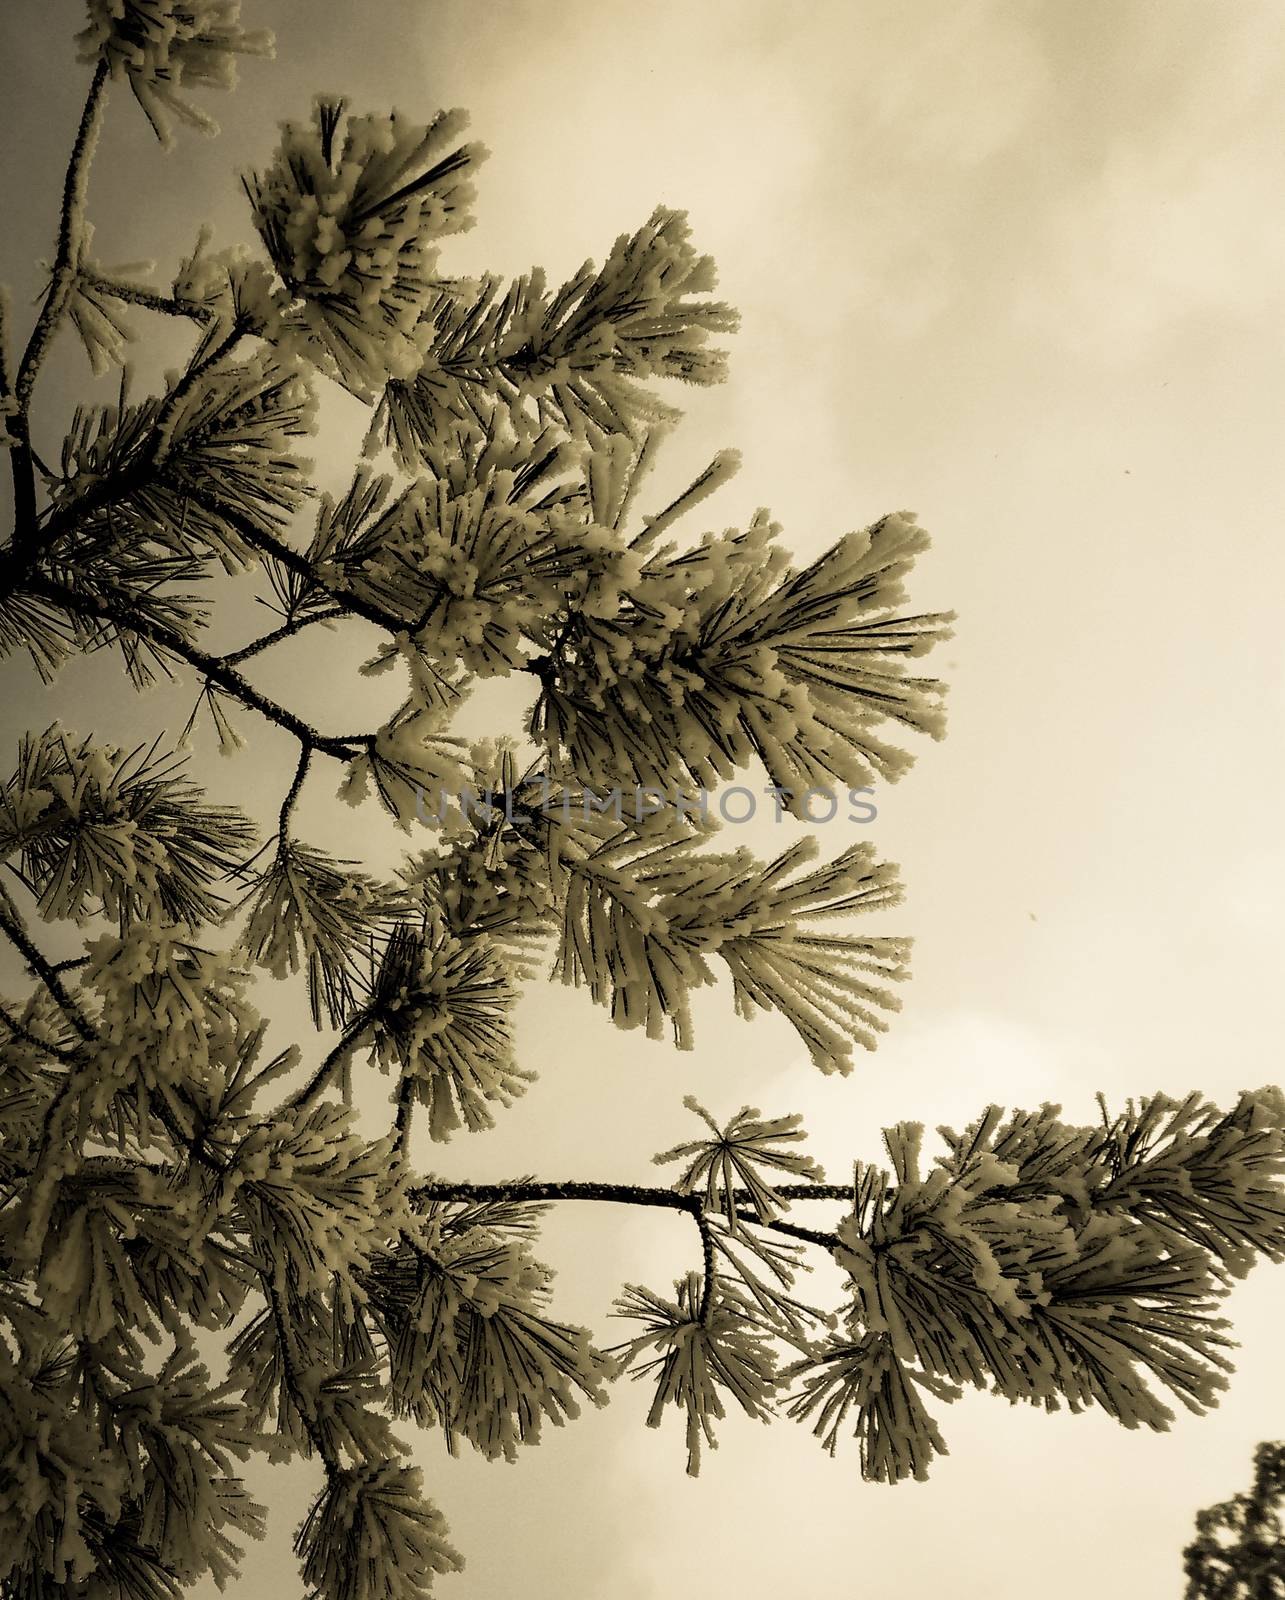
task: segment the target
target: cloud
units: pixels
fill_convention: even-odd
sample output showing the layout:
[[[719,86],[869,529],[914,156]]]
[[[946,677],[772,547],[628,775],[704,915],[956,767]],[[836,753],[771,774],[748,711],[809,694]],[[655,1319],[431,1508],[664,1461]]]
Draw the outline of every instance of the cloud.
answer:
[[[1099,178],[1062,206],[1045,233],[1041,253],[1014,301],[1017,321],[1043,330],[1063,344],[1102,359],[1130,360],[1202,317],[1250,322],[1279,310],[1285,301],[1285,221],[1278,220],[1280,173],[1251,163],[1240,146],[1205,155],[1184,141],[1175,148],[1126,150],[1112,156]]]
[[[1285,223],[1280,214],[1282,115],[1280,105],[1285,69],[1277,40],[1265,35],[1268,11],[1252,5],[1221,13],[1214,29],[1208,9],[1177,5],[1171,13],[1126,7],[1121,26],[1100,29],[1061,60],[1060,102],[1045,121],[1039,157],[1048,182],[1044,194],[1031,194],[1027,249],[1013,306],[1015,320],[1092,359],[1127,362],[1207,321],[1246,323],[1280,309],[1285,298]]]
[[[891,1033],[872,1056],[859,1059],[849,1078],[821,1076],[804,1056],[786,1065],[762,1092],[766,1114],[800,1113],[809,1135],[808,1151],[825,1165],[831,1181],[844,1181],[854,1159],[882,1160],[881,1130],[903,1120],[922,1121],[930,1131],[942,1123],[961,1128],[992,1103],[1026,1109],[1048,1101],[1064,1103],[1068,1121],[1093,1117],[1093,1095],[1106,1062],[1080,1040],[1035,1029],[992,1011],[955,1011],[927,1017],[906,1016],[894,1020]],[[930,1138],[924,1149],[931,1156],[935,1142]]]

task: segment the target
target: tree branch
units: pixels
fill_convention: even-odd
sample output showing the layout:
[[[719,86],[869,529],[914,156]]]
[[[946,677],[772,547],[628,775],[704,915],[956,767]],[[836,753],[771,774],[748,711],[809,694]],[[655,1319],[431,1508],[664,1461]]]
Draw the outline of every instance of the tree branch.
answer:
[[[357,1023],[350,1027],[333,1047],[305,1085],[288,1099],[281,1108],[282,1113],[305,1109],[324,1089],[335,1071],[344,1061],[348,1053],[357,1046],[367,1026],[367,1021],[363,1016]]]
[[[787,1222],[781,1219],[757,1224],[778,1232],[831,1250],[839,1242],[836,1235],[823,1232]]]
[[[17,412],[7,421],[12,444],[9,452],[14,494],[14,525],[8,551],[15,558],[39,539],[34,466],[28,414],[31,392],[49,342],[65,310],[74,283],[83,227],[83,216],[89,161],[99,122],[108,70],[105,60],[96,65],[85,101],[65,177],[57,243],[50,283],[19,364],[12,392]]]
[[[31,973],[41,982],[81,1039],[87,1042],[95,1037],[94,1031],[77,1002],[69,992],[50,962],[43,956],[31,939],[8,892],[0,885],[0,928],[23,957]]]
[[[37,511],[33,454],[27,415],[23,410],[7,417],[7,432],[11,441],[9,451],[14,498],[14,524],[6,555],[9,560],[20,560],[18,553],[34,543],[37,537]],[[9,591],[0,590],[0,599]]]
[[[12,384],[8,360],[8,325],[10,310],[10,301],[7,287],[0,286],[0,398],[8,398],[12,393]]]
[[[286,840],[291,814],[305,780],[313,748],[305,743],[301,748],[299,759],[295,773],[280,810],[278,836],[281,841]]]
[[[199,489],[193,491],[192,498],[208,512],[220,517],[249,545],[275,557],[281,564],[319,587],[342,607],[343,613],[358,616],[389,633],[410,633],[414,624],[354,595],[343,583],[324,573],[306,556],[260,528],[215,494]]]
[[[287,623],[221,659],[230,666],[295,633],[313,621],[332,620],[354,615],[395,636],[416,631],[415,624],[353,594],[347,585],[322,571],[311,559],[259,527],[235,507],[208,490],[189,490],[192,500],[210,514],[220,518],[251,547],[280,561],[282,565],[324,591],[335,604],[331,611]],[[146,452],[123,469],[99,482],[47,520],[43,531],[46,545],[52,545],[90,513],[104,509],[134,490],[143,487],[157,466],[152,452]],[[11,548],[0,570],[0,601],[15,592],[37,557],[37,547],[20,556]]]
[[[250,709],[294,735],[306,749],[314,749],[341,760],[351,760],[361,751],[360,739],[326,736],[283,706],[260,693],[245,678],[221,658],[209,654],[172,629],[138,616],[124,603],[118,604],[100,597],[86,595],[42,576],[33,575],[29,580],[30,591],[53,601],[78,615],[109,623],[119,631],[133,633],[175,656],[195,669],[207,681]]]
[[[409,632],[412,624],[351,593],[345,584],[322,572],[308,557],[266,532],[234,506],[209,490],[189,489],[191,499],[209,513],[220,518],[250,546],[272,556],[330,596],[339,609],[336,615],[355,615],[392,634]],[[104,509],[145,485],[156,468],[151,452],[144,452],[124,468],[104,478],[48,518],[43,527],[44,544],[49,547],[89,515]],[[20,552],[14,542],[5,553],[0,578],[0,601],[15,592],[40,552],[37,544]],[[285,635],[277,629],[265,642],[272,642]],[[265,646],[256,642],[255,650]]]
[[[208,353],[192,363],[165,399],[153,421],[149,443],[125,467],[93,484],[83,495],[48,517],[42,527],[36,510],[31,462],[34,458],[29,439],[26,412],[22,406],[10,422],[9,431],[17,442],[12,449],[15,456],[20,448],[26,451],[25,473],[29,483],[29,504],[17,515],[13,539],[3,554],[3,568],[0,572],[0,601],[14,593],[40,555],[91,513],[108,508],[133,491],[143,487],[162,470],[169,443],[169,424],[181,400],[204,375],[234,348],[248,330],[238,321]]]
[[[702,1290],[697,1315],[702,1326],[708,1326],[714,1307],[714,1293],[716,1280],[715,1261],[715,1245],[712,1231],[709,1226],[703,1205],[699,1205],[693,1214],[699,1231],[702,1247]]]
[[[16,852],[22,852],[29,846],[65,825],[72,817],[71,809],[64,803],[56,801],[44,810],[36,820],[26,827],[16,829],[9,833],[0,851],[0,857],[7,861]],[[11,868],[16,874],[17,868]]]
[[[833,1185],[813,1183],[774,1186],[772,1193],[785,1200],[816,1200],[839,1201],[851,1204],[855,1198],[853,1184]],[[739,1189],[733,1192],[736,1203],[749,1202],[751,1197],[748,1191]]]
[[[49,340],[66,307],[78,265],[89,164],[98,129],[109,70],[106,60],[100,60],[95,68],[83,108],[64,182],[57,248],[49,289],[29,338],[18,371],[14,394],[24,414]]]
[[[120,283],[94,271],[82,271],[81,276],[85,282],[116,299],[166,315],[185,318],[205,324],[212,320],[213,313],[209,307],[171,297],[166,297],[140,286]]]
[[[193,361],[168,393],[152,422],[152,442],[137,465],[150,469],[158,469],[163,466],[171,442],[170,425],[181,402],[200,380],[236,347],[247,330],[239,321],[199,359]]]
[[[257,639],[231,652],[225,654],[222,658],[226,665],[235,665],[297,634],[313,623],[340,619],[346,614],[341,608],[328,611],[316,612],[289,620]]]
[[[713,1279],[713,1244],[705,1222],[705,1206],[700,1196],[660,1187],[589,1181],[542,1182],[538,1181],[482,1184],[436,1181],[410,1191],[412,1203],[421,1206],[437,1201],[547,1201],[582,1200],[681,1210],[696,1217],[701,1232],[707,1286]],[[836,1242],[835,1236],[778,1220],[758,1222],[757,1226],[831,1249]],[[823,1186],[797,1185],[775,1191],[784,1198],[816,1198],[852,1200],[851,1190],[830,1188],[830,1192],[819,1192]],[[735,1191],[733,1200],[750,1202],[749,1191]],[[708,1291],[702,1295],[701,1317],[708,1313]]]
[[[74,970],[82,966],[87,965],[90,959],[87,955],[67,958],[51,964],[51,970],[60,973],[65,971]]]
[[[564,1181],[518,1181],[482,1184],[463,1182],[435,1181],[411,1190],[411,1200],[419,1206],[437,1201],[532,1201],[585,1200],[690,1211],[700,1205],[699,1197],[667,1188],[618,1183],[570,1180]]]
[[[394,1128],[394,1154],[399,1158],[403,1156],[408,1138],[413,1110],[413,1077],[408,1073],[402,1077],[398,1090]]]
[[[74,1053],[49,1041],[42,1039],[31,1031],[4,1002],[0,1000],[0,1022],[14,1036],[30,1046],[66,1064],[74,1060]]]
[[[699,1202],[699,1197],[681,1193],[671,1188],[604,1182],[516,1180],[510,1183],[471,1184],[436,1181],[413,1190],[412,1197],[418,1204],[438,1200],[500,1200],[529,1201],[582,1199],[686,1209]],[[851,1202],[854,1194],[850,1185],[793,1184],[777,1187],[772,1192],[785,1200],[813,1199]],[[737,1189],[732,1196],[734,1202],[749,1204],[753,1198],[747,1189]]]
[[[339,1459],[320,1426],[310,1399],[303,1386],[293,1351],[293,1337],[282,1298],[270,1272],[261,1271],[260,1276],[264,1286],[278,1336],[287,1386],[293,1398],[306,1432],[324,1465],[328,1478],[334,1478],[340,1471]]]

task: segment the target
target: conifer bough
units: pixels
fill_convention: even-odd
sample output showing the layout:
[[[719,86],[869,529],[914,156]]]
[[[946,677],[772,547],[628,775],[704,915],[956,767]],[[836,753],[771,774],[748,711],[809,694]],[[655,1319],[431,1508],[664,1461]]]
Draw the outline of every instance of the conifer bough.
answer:
[[[234,55],[271,47],[241,27],[237,0],[90,0],[80,47],[91,81],[69,162],[51,276],[21,353],[0,363],[15,516],[0,566],[0,650],[50,680],[78,652],[113,655],[133,686],[178,677],[228,749],[265,723],[291,736],[298,763],[267,828],[207,796],[184,770],[183,738],[131,751],[54,726],[24,735],[0,784],[0,929],[19,978],[0,1009],[0,1582],[4,1596],[166,1600],[209,1575],[225,1585],[264,1520],[237,1471],[252,1451],[316,1461],[317,1495],[296,1536],[304,1583],[317,1600],[409,1600],[462,1564],[396,1429],[440,1427],[446,1447],[510,1458],[627,1372],[652,1386],[651,1425],[678,1411],[693,1473],[726,1408],[802,1419],[832,1452],[852,1436],[869,1479],[922,1478],[942,1444],[937,1413],[968,1384],[1047,1409],[1101,1407],[1131,1428],[1211,1405],[1231,1366],[1218,1301],[1257,1256],[1285,1255],[1281,1092],[1244,1093],[1230,1110],[1154,1094],[1091,1126],[991,1106],[925,1160],[918,1125],[887,1130],[887,1160],[832,1184],[801,1150],[799,1120],[743,1108],[724,1123],[693,1101],[699,1133],[656,1159],[681,1165],[669,1186],[574,1180],[451,1185],[414,1173],[408,1136],[417,1115],[434,1141],[484,1129],[529,1080],[514,1046],[517,989],[542,963],[625,1026],[691,1046],[690,992],[729,971],[737,1012],[781,1011],[823,1071],[841,1070],[887,1026],[908,945],[855,920],[897,904],[896,872],[859,846],[818,864],[812,840],[767,861],[717,845],[695,806],[627,820],[584,805],[589,795],[645,784],[688,799],[758,763],[803,817],[808,788],[896,779],[910,759],[882,733],[888,723],[939,736],[941,685],[909,671],[951,619],[904,612],[903,578],[927,540],[911,515],[890,514],[796,570],[764,513],[742,531],[686,535],[684,518],[737,467],[728,450],[676,501],[640,512],[654,455],[678,415],[656,383],[718,381],[725,358],[709,341],[735,324],[679,213],[663,209],[566,282],[451,278],[445,240],[468,224],[479,147],[462,142],[459,111],[420,124],[320,100],[244,185],[263,250],[214,249],[206,232],[161,290],[93,259],[87,173],[103,110],[126,84],[159,136],[210,123],[189,92],[231,83]],[[616,1307],[630,1332],[609,1350],[555,1317],[534,1247],[540,1216],[553,1203],[667,1207],[691,1217],[692,1270],[669,1292],[630,1284]],[[369,671],[393,670],[405,696],[376,729],[324,731],[256,685],[258,658],[310,630],[351,620],[380,631]],[[96,372],[123,363],[139,317],[192,331],[185,364],[152,395],[78,406],[58,451],[33,437],[32,399],[52,339],[74,329]],[[424,796],[490,794],[388,878],[299,837],[295,802],[329,767],[352,804],[371,794],[408,830]],[[317,494],[297,448],[328,382],[368,402],[372,420],[345,494]],[[530,688],[517,736],[470,742],[449,730],[470,683],[513,673]],[[204,580],[217,568],[277,612],[277,625],[228,651],[213,648]],[[267,974],[306,981],[317,1042],[275,1041],[258,1008]],[[818,1308],[796,1292],[798,1274],[818,1251],[848,1275],[843,1305]],[[350,1091],[386,1073],[388,1115],[374,1127]],[[223,1338],[227,1377],[211,1380],[196,1341]]]
[[[1253,1482],[1250,1491],[1196,1513],[1197,1536],[1183,1552],[1184,1569],[1188,1580],[1183,1600],[1279,1600],[1285,1593],[1285,1524],[1282,1520],[1282,1508],[1285,1504],[1285,1442],[1264,1440],[1255,1450]]]

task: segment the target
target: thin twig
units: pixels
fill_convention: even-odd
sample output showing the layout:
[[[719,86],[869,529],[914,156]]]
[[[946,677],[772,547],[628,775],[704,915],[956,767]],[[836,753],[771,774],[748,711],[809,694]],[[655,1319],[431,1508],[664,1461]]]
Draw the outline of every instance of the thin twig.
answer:
[[[303,743],[294,776],[281,806],[279,817],[278,839],[283,844],[287,837],[291,814],[300,794],[307,774],[312,752],[312,746]]]
[[[82,1040],[88,1042],[95,1037],[94,1031],[77,1002],[69,992],[50,962],[40,952],[30,937],[8,892],[0,885],[0,928],[23,957],[32,974],[39,979]]]
[[[270,1273],[261,1271],[260,1276],[265,1288],[278,1337],[286,1382],[307,1434],[323,1463],[328,1477],[333,1479],[340,1471],[340,1461],[321,1428],[311,1401],[304,1387],[298,1371],[293,1348],[293,1336],[279,1290]]]
[[[800,1240],[818,1245],[828,1250],[833,1249],[839,1241],[835,1234],[827,1233],[790,1223],[782,1219],[775,1219],[770,1222],[764,1222],[759,1225]]]
[[[164,296],[140,286],[122,283],[91,270],[82,270],[81,276],[87,284],[121,301],[139,306],[166,315],[185,318],[207,324],[214,317],[211,308],[194,302]]]
[[[153,443],[144,454],[143,461],[150,467],[159,468],[163,465],[171,441],[171,424],[182,401],[213,368],[233,350],[247,331],[240,321],[233,324],[228,333],[200,358],[190,365],[166,396],[152,423]]]
[[[76,957],[66,958],[57,962],[51,963],[51,970],[57,973],[74,970],[89,964],[90,956],[83,955]]]
[[[74,1058],[74,1052],[41,1038],[30,1030],[4,1002],[0,1000],[0,1021],[12,1035],[41,1052],[65,1063],[70,1063]]]
[[[404,1156],[406,1145],[408,1140],[414,1101],[414,1077],[409,1072],[401,1078],[397,1097],[394,1130],[394,1155],[398,1158]]]
[[[6,557],[21,569],[35,558],[40,539],[33,458],[28,414],[32,390],[49,342],[67,306],[75,280],[83,230],[83,215],[90,155],[98,127],[108,75],[107,63],[101,59],[95,69],[82,111],[65,177],[57,243],[50,283],[19,364],[12,392],[17,412],[8,419],[7,430],[12,441],[9,452],[14,494],[14,526]]]
[[[8,360],[8,322],[10,307],[9,293],[6,287],[0,285],[0,397],[8,397],[12,391]]]
[[[412,620],[399,617],[356,595],[341,581],[320,570],[317,563],[262,529],[231,505],[201,485],[192,490],[192,499],[206,511],[222,518],[247,543],[262,553],[272,555],[284,566],[323,590],[347,613],[358,616],[387,632],[395,634],[410,632]]]
[[[105,60],[100,60],[95,68],[80,119],[65,178],[57,246],[50,285],[23,354],[15,385],[15,394],[22,412],[26,411],[32,389],[49,340],[66,307],[78,265],[90,155],[99,124],[109,69]]]
[[[702,1326],[708,1326],[713,1312],[716,1279],[715,1264],[715,1245],[712,1231],[705,1214],[704,1206],[698,1201],[693,1213],[701,1237],[703,1262],[702,1271],[702,1290],[697,1316]]]
[[[329,611],[315,612],[303,617],[290,620],[255,640],[223,656],[225,664],[236,665],[278,643],[297,634],[314,623],[341,619],[346,613],[340,607]]]
[[[186,662],[213,684],[250,709],[294,735],[305,746],[347,762],[360,753],[361,740],[353,737],[339,738],[324,735],[282,705],[264,696],[222,658],[209,654],[175,630],[137,615],[125,604],[85,594],[35,574],[29,580],[30,591],[56,602],[77,615],[109,623],[119,631],[135,634]]]
[[[712,1238],[708,1234],[700,1197],[661,1187],[592,1181],[526,1182],[479,1184],[440,1181],[416,1188],[411,1194],[412,1202],[421,1206],[436,1201],[541,1201],[584,1200],[683,1210],[697,1217],[701,1229],[707,1281],[712,1277]],[[836,1236],[779,1220],[761,1221],[754,1225],[830,1249],[837,1243]],[[774,1191],[783,1198],[852,1200],[851,1190],[835,1186],[793,1185]],[[750,1203],[749,1191],[735,1191],[733,1203]]]
[[[334,1072],[343,1062],[350,1051],[356,1047],[369,1025],[363,1016],[358,1023],[348,1029],[332,1048],[308,1082],[285,1102],[281,1109],[286,1112],[304,1109],[323,1091]]]

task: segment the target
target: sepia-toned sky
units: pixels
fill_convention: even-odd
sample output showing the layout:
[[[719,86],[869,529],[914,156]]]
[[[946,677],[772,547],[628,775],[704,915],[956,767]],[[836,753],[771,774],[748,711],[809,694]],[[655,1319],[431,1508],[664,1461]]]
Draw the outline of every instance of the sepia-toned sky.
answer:
[[[277,62],[245,61],[236,95],[207,97],[224,133],[161,152],[125,92],[114,92],[90,188],[96,257],[107,264],[155,257],[160,284],[207,220],[221,243],[252,237],[235,174],[271,155],[279,116],[306,114],[313,91],[347,94],[354,108],[422,114],[462,104],[492,155],[478,177],[477,229],[445,247],[444,270],[569,273],[663,203],[684,208],[742,318],[725,387],[692,393],[657,480],[657,507],[725,445],[742,448],[746,466],[695,521],[729,527],[767,504],[802,558],[891,509],[914,509],[935,540],[912,583],[916,607],[958,609],[957,635],[931,662],[951,683],[949,735],[878,801],[876,821],[818,828],[827,855],[864,836],[902,865],[908,900],[877,929],[916,936],[915,974],[887,1041],[847,1079],[819,1077],[785,1021],[736,1022],[725,990],[698,995],[693,1055],[620,1033],[577,992],[535,984],[522,1002],[522,1059],[541,1079],[490,1135],[414,1149],[422,1168],[450,1176],[651,1179],[650,1154],[691,1134],[684,1092],[726,1117],[747,1101],[773,1115],[801,1110],[832,1179],[879,1153],[879,1128],[902,1118],[959,1125],[989,1103],[1060,1102],[1071,1121],[1096,1117],[1095,1098],[1201,1089],[1217,1100],[1280,1077],[1285,568],[1285,27],[1277,0],[831,0],[244,0],[244,16],[278,31]],[[447,1458],[431,1433],[413,1446],[469,1565],[440,1594],[537,1600],[659,1600],[680,1593],[1025,1600],[1172,1600],[1196,1509],[1245,1488],[1255,1441],[1285,1432],[1279,1361],[1285,1273],[1261,1267],[1230,1298],[1240,1368],[1219,1411],[1144,1437],[1099,1416],[1046,1415],[977,1394],[941,1411],[950,1452],[926,1484],[863,1485],[853,1447],[830,1461],[804,1428],[727,1420],[697,1482],[684,1477],[680,1420],[648,1431],[644,1386],[631,1386],[509,1467]],[[0,269],[28,316],[87,70],[72,63],[73,0],[5,0],[0,17]],[[626,1278],[663,1290],[694,1263],[685,1220],[565,1207],[545,1238],[563,1316],[616,1338],[603,1314]],[[98,664],[78,664],[50,694],[4,662],[0,747],[58,715],[80,731],[123,737],[187,715],[191,693],[109,698]],[[264,657],[257,680],[341,732],[384,702],[348,669],[362,654],[327,641]],[[298,1593],[288,1538],[313,1485],[307,1469],[254,1476],[276,1513],[271,1541],[250,1554],[240,1596]],[[375,815],[335,806],[333,772],[311,778],[297,817],[305,838],[389,866],[397,853]],[[201,768],[212,790],[269,811],[292,767],[290,739],[243,724],[254,754]],[[360,406],[331,398],[316,448],[321,482],[341,485],[361,437]],[[67,340],[51,367],[46,440],[58,439],[59,405],[104,396]],[[791,823],[729,830],[764,852],[795,836]],[[519,716],[512,691],[480,695],[471,717]],[[283,1004],[284,1032],[307,1025],[295,994]]]

